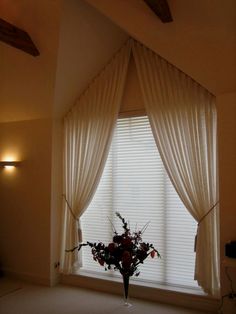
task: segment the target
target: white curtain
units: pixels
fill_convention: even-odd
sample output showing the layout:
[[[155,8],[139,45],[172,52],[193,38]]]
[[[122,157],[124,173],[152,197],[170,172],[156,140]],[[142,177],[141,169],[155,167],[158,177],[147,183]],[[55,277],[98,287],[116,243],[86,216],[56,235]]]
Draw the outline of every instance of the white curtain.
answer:
[[[188,210],[199,224],[198,231],[198,239],[196,247],[196,255],[195,278],[204,291],[214,296],[218,296],[220,287],[219,280],[219,240],[218,205],[218,189],[216,120],[215,97],[189,77],[147,48],[136,42],[133,42],[133,52],[145,105],[157,146],[169,176],[177,192]]]
[[[82,239],[79,220],[81,216],[86,209],[94,194],[104,167],[105,162],[109,151],[109,146],[118,114],[122,96],[130,54],[130,43],[127,43],[115,56],[112,60],[88,88],[65,118],[64,123],[64,185],[63,190],[64,201],[61,257],[60,270],[65,273],[71,273],[76,266],[80,265],[80,261],[78,257],[78,251],[70,252],[65,252],[77,246]]]

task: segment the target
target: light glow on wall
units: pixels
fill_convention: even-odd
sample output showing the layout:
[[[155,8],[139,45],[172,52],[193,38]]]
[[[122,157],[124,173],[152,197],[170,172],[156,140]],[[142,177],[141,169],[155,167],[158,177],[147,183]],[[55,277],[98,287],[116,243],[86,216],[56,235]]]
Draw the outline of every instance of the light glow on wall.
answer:
[[[14,171],[15,167],[19,165],[19,161],[16,159],[14,155],[5,155],[3,159],[2,160],[1,162],[0,160],[0,166],[5,168],[3,169],[7,171],[7,172],[11,172]]]
[[[10,172],[14,171],[15,167],[14,165],[5,165],[4,167],[7,172]]]

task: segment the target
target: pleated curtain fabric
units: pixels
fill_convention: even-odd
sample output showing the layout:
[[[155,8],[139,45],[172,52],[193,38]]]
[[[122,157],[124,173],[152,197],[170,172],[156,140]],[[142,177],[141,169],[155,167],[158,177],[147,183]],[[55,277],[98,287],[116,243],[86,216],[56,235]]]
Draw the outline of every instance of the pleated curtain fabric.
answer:
[[[63,186],[64,204],[62,222],[62,236],[61,257],[60,270],[64,273],[71,273],[76,267],[81,266],[77,249],[73,252],[66,252],[66,250],[74,249],[82,239],[80,227],[80,218],[92,199],[101,176],[108,153],[114,127],[117,119],[124,87],[130,55],[130,44],[128,41],[124,46],[87,89],[64,119],[64,182]]]
[[[219,226],[217,152],[217,118],[215,104],[215,97],[192,79],[152,51],[133,40],[132,49],[146,109],[158,149],[170,178],[176,190],[187,209],[199,224],[196,252],[195,278],[206,293],[218,297],[220,292],[219,267]]]

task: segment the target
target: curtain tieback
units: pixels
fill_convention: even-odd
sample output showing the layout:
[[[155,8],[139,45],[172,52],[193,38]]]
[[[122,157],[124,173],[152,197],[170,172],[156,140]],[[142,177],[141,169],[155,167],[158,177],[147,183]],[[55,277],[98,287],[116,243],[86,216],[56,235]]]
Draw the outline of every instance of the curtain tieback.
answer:
[[[198,228],[199,226],[203,220],[207,217],[210,212],[218,205],[219,201],[217,201],[207,212],[207,213],[202,216],[198,222]]]
[[[79,220],[74,213],[67,199],[66,198],[65,194],[62,195],[65,200],[66,203],[73,218],[77,221],[79,221]]]
[[[81,243],[82,239],[82,233],[80,225],[80,221],[79,218],[77,218],[72,209],[72,208],[69,203],[67,199],[66,198],[65,194],[62,195],[65,200],[66,203],[72,216],[78,223],[78,237]]]
[[[218,200],[206,213],[202,216],[198,222],[197,227],[197,232],[195,238],[194,248],[194,252],[196,252],[197,242],[198,233],[198,229],[201,223],[218,204],[219,202]]]

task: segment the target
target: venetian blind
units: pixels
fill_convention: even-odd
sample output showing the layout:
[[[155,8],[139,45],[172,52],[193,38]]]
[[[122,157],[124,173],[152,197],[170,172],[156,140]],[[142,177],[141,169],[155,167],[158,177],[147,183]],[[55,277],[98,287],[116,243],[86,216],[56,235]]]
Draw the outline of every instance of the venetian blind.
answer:
[[[178,196],[172,185],[164,168],[153,137],[148,118],[144,116],[118,119],[109,155],[99,186],[91,203],[81,218],[83,234],[83,240],[95,242],[101,241],[108,244],[113,238],[112,225],[113,223],[117,231],[122,232],[120,221],[115,215],[116,210],[130,222],[130,230],[141,229],[147,222],[151,222],[143,235],[143,240],[152,243],[159,251],[162,257],[161,259],[154,259],[148,258],[140,268],[140,274],[137,280],[153,282],[175,286],[198,287],[194,279],[195,252],[193,252],[196,227],[196,222],[187,211]],[[83,250],[83,269],[87,271],[105,272],[103,267],[93,261],[90,249],[86,246]]]

